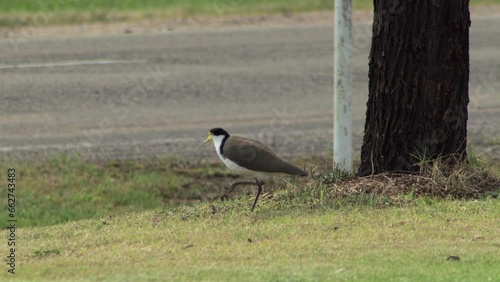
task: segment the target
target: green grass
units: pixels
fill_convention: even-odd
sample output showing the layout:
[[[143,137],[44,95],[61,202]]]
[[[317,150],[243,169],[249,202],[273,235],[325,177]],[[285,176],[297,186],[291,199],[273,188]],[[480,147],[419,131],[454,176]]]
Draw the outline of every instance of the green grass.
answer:
[[[175,0],[166,1],[162,0],[151,0],[147,1],[131,0],[117,1],[84,0],[74,1],[70,0],[58,1],[22,0],[18,1],[0,1],[0,26],[16,27],[23,26],[41,26],[59,24],[74,24],[94,22],[131,21],[139,20],[162,19],[168,18],[173,19],[182,19],[190,17],[214,17],[236,15],[257,15],[280,14],[329,10],[333,10],[333,1],[323,0],[256,0],[252,1],[234,0],[201,0],[197,1]]]
[[[98,22],[131,21],[169,18],[174,19],[181,19],[191,17],[214,17],[236,15],[256,15],[285,14],[316,11],[333,11],[334,0],[256,0],[252,1],[238,0],[199,0],[195,1],[179,0],[172,0],[168,1],[162,0],[111,0],[107,1],[95,0],[49,0],[45,1],[35,0],[18,0],[16,1],[0,1],[0,27],[42,26],[64,24],[74,24]],[[372,10],[373,6],[373,0],[353,0],[354,9]],[[470,5],[478,5],[499,4],[500,0],[472,0]]]
[[[269,183],[257,206],[254,213],[249,212],[255,192],[255,188],[242,189],[228,200],[221,201],[220,196],[234,176],[218,163],[214,164],[203,161],[192,163],[177,159],[113,160],[102,162],[88,162],[76,156],[62,156],[31,162],[9,162],[17,170],[16,209],[17,227],[16,256],[16,276],[9,274],[5,263],[0,279],[14,278],[21,281],[339,281],[493,281],[500,275],[498,251],[500,247],[500,204],[497,193],[471,201],[416,196],[412,193],[399,197],[360,193],[341,196],[335,193],[336,185],[353,176],[338,171],[326,172],[300,180],[291,178]],[[313,159],[295,162],[311,168],[326,161]],[[485,165],[477,160],[471,166],[482,170]],[[11,235],[4,229],[1,236],[6,239]],[[447,260],[449,256],[459,256],[459,261]],[[7,165],[2,161],[0,171],[6,171]],[[6,243],[1,254],[9,253]]]
[[[5,171],[9,168],[15,168],[17,176],[16,202],[19,227],[42,226],[52,225],[77,220],[120,215],[129,212],[137,212],[166,207],[212,201],[227,193],[230,182],[239,177],[231,172],[220,162],[208,162],[204,160],[193,162],[173,158],[136,160],[115,160],[91,162],[74,155],[62,155],[35,161],[0,162],[0,171]],[[339,199],[339,188],[343,191],[350,185],[359,185],[369,187],[370,183],[361,182],[352,184],[346,183],[339,186],[336,182],[352,177],[347,173],[326,168],[332,160],[318,159],[300,159],[295,162],[310,169],[318,164],[322,165],[314,178],[285,178],[269,182],[266,186],[267,191],[272,191],[274,199],[266,204],[280,210],[285,210],[290,207],[319,208],[337,208],[349,203],[377,206],[395,201],[387,199],[393,195],[367,195],[363,197],[349,197],[351,193],[347,191],[347,196]],[[420,177],[421,187],[400,188],[407,193],[429,190],[432,195],[441,195],[439,186],[430,190],[429,185],[439,183],[443,186],[454,185],[444,190],[455,191],[457,195],[477,184],[485,185],[493,180],[487,171],[499,172],[500,165],[483,161],[471,153],[469,160],[470,167],[462,166],[451,174],[441,170],[435,171],[435,167],[431,168],[434,179]],[[247,196],[253,198],[255,191],[254,187],[240,187],[232,197],[247,201]],[[383,184],[384,178],[372,182],[381,186],[371,191],[388,189],[391,183]],[[8,182],[6,176],[0,182],[6,187]],[[9,223],[1,220],[0,227],[5,228]],[[498,195],[498,191],[485,193],[491,196]],[[7,211],[6,200],[1,206]]]
[[[184,10],[188,13],[215,14],[221,12],[225,9],[240,13],[252,11],[264,12],[268,9],[313,10],[331,9],[333,6],[333,1],[325,0],[255,0],[251,1],[239,0],[201,0],[197,1],[175,0],[142,0],[109,0],[105,1],[95,0],[79,0],[75,1],[69,0],[60,1],[56,0],[49,1],[27,0],[12,1],[0,1],[0,10],[3,12],[34,12],[46,10],[56,10],[66,11],[70,10],[79,11],[102,10],[130,11],[154,9],[173,9]],[[369,2],[365,0],[360,2]]]
[[[136,161],[132,160],[97,162],[88,162],[76,156],[62,155],[54,158],[32,162],[25,161],[10,164],[17,172],[17,187],[16,192],[19,222],[18,226],[37,226],[50,225],[74,220],[120,214],[125,212],[149,210],[180,202],[187,202],[214,197],[224,186],[228,178],[235,177],[219,164],[211,165],[204,163],[199,164],[194,168],[190,168],[186,162],[173,159],[152,160]],[[199,178],[210,179],[208,183],[201,182],[193,176],[194,173]],[[3,162],[0,166],[0,171],[7,171],[7,165]],[[5,227],[8,223],[2,221],[1,228]],[[7,185],[6,177],[0,183]],[[2,206],[7,210],[6,202]],[[217,179],[226,181],[220,183]]]
[[[271,13],[287,11],[305,11],[328,10],[333,9],[334,4],[334,0],[255,0],[251,1],[239,0],[201,0],[197,1],[177,0],[109,0],[105,1],[97,0],[50,0],[46,1],[32,0],[18,0],[16,1],[0,1],[0,9],[1,13],[31,13],[40,12],[75,11],[84,12],[101,10],[106,11],[130,11],[153,10],[160,9],[184,11],[185,14],[191,14],[214,15],[226,12],[239,14],[254,13]],[[373,0],[353,0],[353,6],[355,9],[364,8],[373,8]],[[471,5],[476,5],[499,4],[500,0],[471,0]]]
[[[418,200],[398,206],[382,207],[360,204],[348,204],[328,209],[308,209],[301,206],[276,209],[269,199],[256,208],[256,212],[248,213],[249,202],[239,201],[204,203],[89,220],[84,220],[46,227],[23,228],[18,230],[18,263],[16,280],[23,281],[262,281],[495,281],[500,275],[498,251],[500,247],[500,202],[494,198],[477,201],[438,201]],[[12,276],[4,270],[0,275],[2,282]],[[459,256],[459,261],[446,260],[450,256]]]

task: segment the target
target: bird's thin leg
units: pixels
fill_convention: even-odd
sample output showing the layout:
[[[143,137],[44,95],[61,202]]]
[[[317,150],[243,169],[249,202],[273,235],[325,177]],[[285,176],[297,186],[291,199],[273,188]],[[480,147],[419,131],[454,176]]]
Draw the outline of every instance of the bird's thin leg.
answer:
[[[255,200],[251,209],[251,211],[252,213],[255,207],[259,197],[262,191],[262,188],[263,182],[260,182],[257,178],[256,180],[255,178],[256,182],[255,184],[258,186],[258,190]]]

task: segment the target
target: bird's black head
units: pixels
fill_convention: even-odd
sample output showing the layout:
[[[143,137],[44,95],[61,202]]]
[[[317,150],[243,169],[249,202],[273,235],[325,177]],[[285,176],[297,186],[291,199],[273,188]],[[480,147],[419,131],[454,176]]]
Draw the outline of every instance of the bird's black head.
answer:
[[[223,129],[221,128],[213,128],[208,131],[213,134],[215,136],[227,136],[225,137],[229,136],[229,133]]]

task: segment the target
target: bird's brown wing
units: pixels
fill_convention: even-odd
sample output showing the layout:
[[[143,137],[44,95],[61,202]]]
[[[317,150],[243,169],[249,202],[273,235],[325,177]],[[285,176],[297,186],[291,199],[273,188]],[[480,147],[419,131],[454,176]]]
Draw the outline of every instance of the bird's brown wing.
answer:
[[[257,141],[242,137],[231,135],[226,141],[223,147],[223,155],[232,161],[241,166],[251,170],[263,172],[276,173],[276,172],[294,175],[306,176],[308,173],[292,164],[282,159],[268,147]]]

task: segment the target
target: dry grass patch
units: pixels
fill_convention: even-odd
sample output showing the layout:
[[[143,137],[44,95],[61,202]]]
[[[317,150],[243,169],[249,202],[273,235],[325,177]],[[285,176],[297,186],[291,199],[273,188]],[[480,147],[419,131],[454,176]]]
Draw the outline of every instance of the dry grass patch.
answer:
[[[411,203],[416,197],[429,201],[437,201],[447,199],[462,199],[466,200],[490,198],[497,198],[500,193],[500,178],[494,171],[494,167],[472,156],[469,161],[452,166],[446,165],[442,160],[420,164],[421,170],[415,173],[390,172],[366,177],[355,177],[348,173],[337,169],[331,169],[325,168],[321,171],[314,171],[311,177],[305,178],[286,179],[267,185],[268,193],[264,194],[261,204],[277,210],[291,205],[298,206],[305,206],[312,209],[343,207],[347,205],[364,205],[378,207],[396,206],[406,203]]]
[[[497,197],[500,189],[500,178],[490,170],[482,168],[477,168],[467,164],[461,164],[451,167],[444,166],[439,163],[435,163],[426,166],[420,173],[413,174],[407,173],[395,173],[389,172],[376,175],[351,179],[336,183],[336,192],[340,195],[365,194],[374,194],[384,196],[406,195],[411,194],[418,196],[427,196],[443,198],[450,197],[460,199],[476,199],[487,196],[492,196]]]

